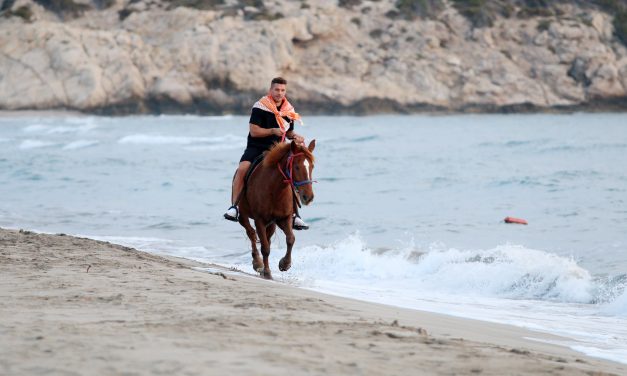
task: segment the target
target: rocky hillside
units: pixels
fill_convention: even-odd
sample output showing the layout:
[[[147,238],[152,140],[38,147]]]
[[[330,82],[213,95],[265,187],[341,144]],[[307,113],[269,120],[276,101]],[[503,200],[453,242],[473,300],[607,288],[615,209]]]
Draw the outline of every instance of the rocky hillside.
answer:
[[[280,75],[289,79],[289,95],[301,113],[355,113],[437,111],[499,111],[577,109],[627,109],[627,8],[623,2],[607,0],[571,2],[520,0],[491,1],[481,0],[338,0],[3,0],[0,21],[0,109],[68,109],[107,114],[144,113],[247,113],[253,102],[265,92],[272,77]]]

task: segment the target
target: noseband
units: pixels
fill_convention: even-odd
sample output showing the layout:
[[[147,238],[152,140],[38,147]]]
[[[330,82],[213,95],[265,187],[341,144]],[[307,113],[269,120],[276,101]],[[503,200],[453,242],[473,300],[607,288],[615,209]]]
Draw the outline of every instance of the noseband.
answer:
[[[281,168],[280,163],[277,163],[277,167],[284,178],[284,183],[288,183],[293,187],[296,192],[298,192],[298,187],[300,187],[317,181],[313,180],[294,181],[293,176],[293,166],[294,158],[298,156],[305,154],[303,153],[299,153],[293,154],[290,150],[287,160],[286,164],[284,169]]]

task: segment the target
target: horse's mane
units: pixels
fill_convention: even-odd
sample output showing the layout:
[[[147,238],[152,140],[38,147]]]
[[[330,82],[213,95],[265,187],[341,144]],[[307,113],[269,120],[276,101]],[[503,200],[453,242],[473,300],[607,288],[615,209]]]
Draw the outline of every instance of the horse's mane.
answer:
[[[276,143],[267,151],[263,161],[264,166],[274,166],[279,163],[284,156],[289,152],[292,143]],[[314,162],[314,157],[312,152],[306,147],[302,146],[298,146],[299,152],[302,152],[309,161]]]

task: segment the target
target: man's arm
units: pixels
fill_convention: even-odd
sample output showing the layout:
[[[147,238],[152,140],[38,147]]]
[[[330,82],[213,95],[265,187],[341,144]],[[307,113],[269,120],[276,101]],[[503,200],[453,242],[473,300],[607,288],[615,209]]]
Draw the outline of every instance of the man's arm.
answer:
[[[286,137],[289,139],[293,140],[296,144],[300,145],[304,145],[304,137],[295,133],[293,130],[291,130],[286,133]]]
[[[260,138],[264,137],[268,137],[273,135],[281,137],[282,133],[280,129],[278,128],[271,128],[269,129],[263,128],[255,124],[249,123],[249,131],[252,137]]]
[[[249,130],[252,137],[266,137],[274,135],[275,136],[281,137],[282,135],[280,128],[271,128],[269,129],[263,128],[255,124],[249,123]],[[296,144],[300,145],[304,145],[304,137],[297,134],[291,130],[286,133],[286,138],[293,140]]]

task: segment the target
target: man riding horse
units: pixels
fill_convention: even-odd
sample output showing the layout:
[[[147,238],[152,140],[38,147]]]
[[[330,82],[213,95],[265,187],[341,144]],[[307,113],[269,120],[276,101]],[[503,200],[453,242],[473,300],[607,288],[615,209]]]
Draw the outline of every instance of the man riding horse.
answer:
[[[237,208],[240,195],[244,186],[244,179],[253,161],[278,142],[284,142],[286,138],[291,140],[300,146],[304,145],[304,138],[294,132],[294,121],[300,119],[300,117],[286,98],[286,91],[287,81],[281,77],[276,77],[271,82],[269,93],[254,104],[249,121],[249,132],[247,140],[247,146],[241,158],[233,180],[231,201],[232,205],[224,215],[225,219],[237,222],[239,213]],[[305,230],[310,227],[300,218],[297,211],[294,215],[293,228],[297,230]]]

